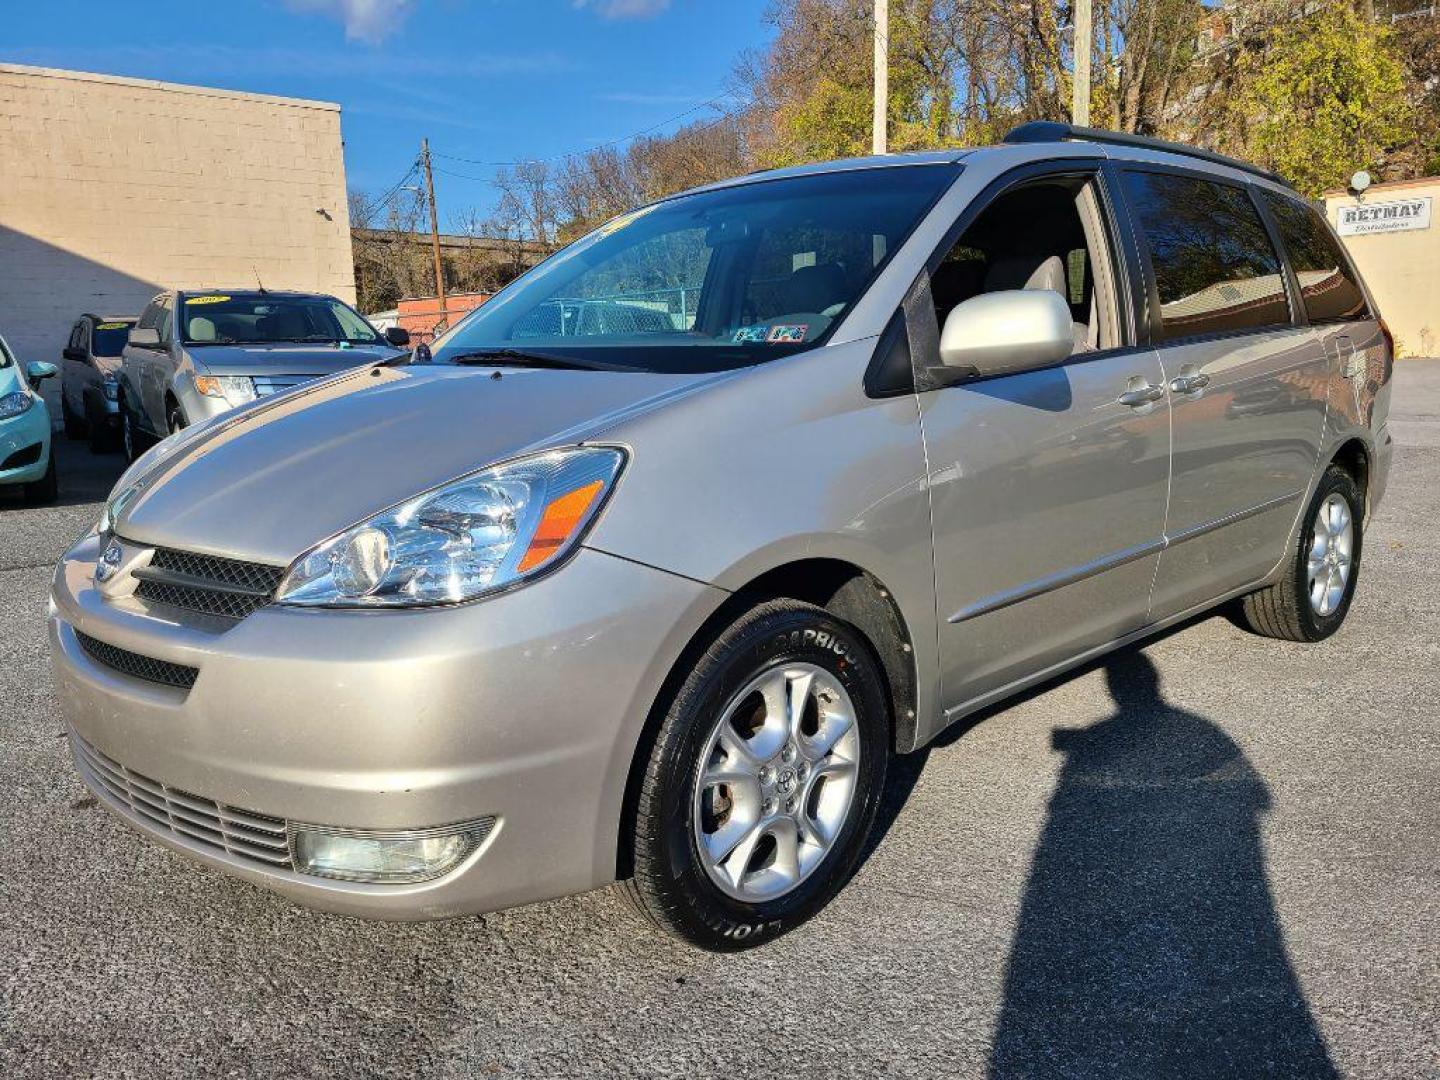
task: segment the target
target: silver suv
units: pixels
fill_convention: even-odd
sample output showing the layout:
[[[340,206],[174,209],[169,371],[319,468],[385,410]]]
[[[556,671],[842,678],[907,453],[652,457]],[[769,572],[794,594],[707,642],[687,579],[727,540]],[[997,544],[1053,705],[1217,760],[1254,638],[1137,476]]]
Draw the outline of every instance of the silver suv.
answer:
[[[394,327],[381,334],[349,306],[334,297],[259,289],[179,291],[159,294],[146,307],[130,332],[116,380],[121,442],[130,461],[158,439],[252,401],[272,395],[318,377],[371,362],[392,359],[408,341],[408,332]]]
[[[835,896],[860,859],[891,762],[991,702],[1227,600],[1264,636],[1318,642],[1342,625],[1356,587],[1365,524],[1386,488],[1392,343],[1353,267],[1321,216],[1274,176],[1199,151],[1053,125],[1026,126],[997,148],[847,161],[753,175],[666,199],[612,221],[532,270],[409,363],[374,363],[246,406],[162,442],[121,478],[98,524],[58,565],[50,636],[79,774],[106,806],[141,832],[199,861],[316,907],[379,918],[424,919],[486,911],[623,881],[650,921],[708,949],[750,946],[800,924]],[[604,319],[557,318],[590,307]]]

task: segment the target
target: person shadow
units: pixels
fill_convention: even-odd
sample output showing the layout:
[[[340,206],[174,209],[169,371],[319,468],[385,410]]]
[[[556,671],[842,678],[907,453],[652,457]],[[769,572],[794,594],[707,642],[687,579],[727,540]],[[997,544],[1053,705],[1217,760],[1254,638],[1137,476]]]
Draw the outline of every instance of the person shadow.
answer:
[[[1112,656],[1104,668],[1116,714],[1088,727],[1055,729],[1051,743],[1065,758],[1025,889],[1008,965],[988,1074],[995,1078],[1338,1077],[1292,966],[1266,876],[1260,823],[1271,802],[1265,783],[1235,742],[1210,720],[1165,703],[1156,667],[1138,650]]]

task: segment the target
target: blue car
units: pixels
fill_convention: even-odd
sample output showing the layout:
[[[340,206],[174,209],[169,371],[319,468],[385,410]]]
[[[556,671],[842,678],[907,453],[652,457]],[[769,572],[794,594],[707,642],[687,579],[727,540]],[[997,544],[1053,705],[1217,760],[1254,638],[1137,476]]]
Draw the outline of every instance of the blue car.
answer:
[[[0,490],[23,484],[23,497],[32,502],[52,502],[57,496],[56,468],[51,451],[52,436],[50,416],[46,405],[34,385],[57,374],[55,364],[34,361],[22,369],[4,340],[0,337]]]

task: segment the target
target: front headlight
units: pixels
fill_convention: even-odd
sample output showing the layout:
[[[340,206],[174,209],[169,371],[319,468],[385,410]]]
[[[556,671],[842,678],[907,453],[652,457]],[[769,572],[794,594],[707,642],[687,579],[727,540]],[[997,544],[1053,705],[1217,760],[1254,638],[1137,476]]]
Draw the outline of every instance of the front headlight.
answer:
[[[194,381],[197,391],[207,396],[221,398],[234,408],[255,400],[256,394],[253,379],[247,376],[222,376],[196,375]]]
[[[34,399],[30,393],[23,391],[16,391],[0,397],[0,420],[9,419],[24,413],[32,406]]]
[[[625,460],[619,449],[580,447],[544,453],[482,470],[415,497],[345,531],[315,547],[293,563],[277,591],[276,602],[297,605],[341,607],[406,607],[466,601],[525,580],[557,565],[573,547],[600,509]]]

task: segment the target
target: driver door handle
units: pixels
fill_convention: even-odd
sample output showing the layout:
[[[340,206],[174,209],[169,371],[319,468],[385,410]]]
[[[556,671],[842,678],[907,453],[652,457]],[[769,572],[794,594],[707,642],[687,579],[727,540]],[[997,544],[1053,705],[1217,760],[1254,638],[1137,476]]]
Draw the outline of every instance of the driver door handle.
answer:
[[[1187,373],[1183,372],[1170,383],[1172,392],[1179,394],[1185,394],[1198,392],[1210,383],[1210,376],[1202,372]]]
[[[1163,386],[1155,384],[1148,384],[1141,387],[1129,390],[1121,394],[1118,399],[1119,403],[1132,407],[1140,407],[1159,400],[1165,395]]]

